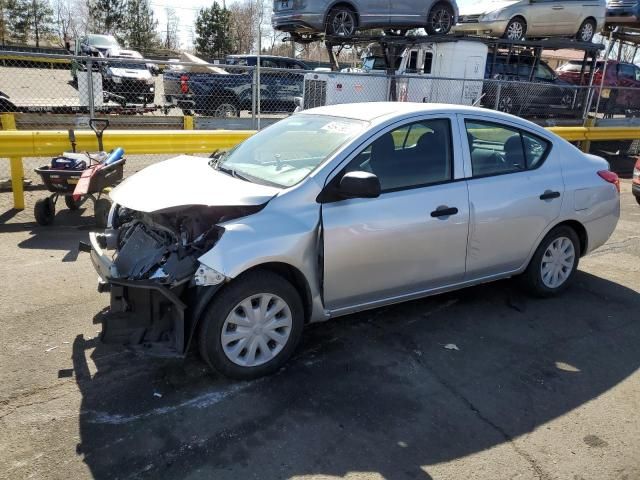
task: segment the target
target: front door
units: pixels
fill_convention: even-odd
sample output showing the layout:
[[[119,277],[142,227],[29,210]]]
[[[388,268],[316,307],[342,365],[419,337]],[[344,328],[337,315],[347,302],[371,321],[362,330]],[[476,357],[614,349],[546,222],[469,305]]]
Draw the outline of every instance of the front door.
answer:
[[[515,271],[523,265],[547,228],[559,214],[564,194],[564,188],[559,159],[550,154],[551,142],[534,134],[503,123],[494,123],[479,116],[461,118],[460,129],[466,129],[470,164],[466,170],[472,172],[468,181],[470,213],[469,237],[467,255],[467,280]]]
[[[462,178],[460,144],[452,140],[458,136],[455,118],[426,118],[390,128],[375,135],[326,187],[331,189],[347,171],[370,171],[380,179],[382,194],[376,199],[345,199],[324,203],[322,207],[324,246],[324,301],[329,310],[338,310],[419,292],[461,281],[465,271],[465,256],[468,228],[468,199],[466,182],[454,180]]]

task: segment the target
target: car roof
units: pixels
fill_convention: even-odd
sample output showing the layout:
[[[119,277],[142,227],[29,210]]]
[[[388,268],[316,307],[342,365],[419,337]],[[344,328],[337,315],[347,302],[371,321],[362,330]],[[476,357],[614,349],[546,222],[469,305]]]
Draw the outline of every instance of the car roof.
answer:
[[[284,56],[266,55],[260,55],[261,58],[266,58],[277,59],[288,60],[302,62],[304,61],[299,59]],[[257,58],[257,55],[253,54],[229,54],[231,55],[227,55],[227,57],[234,58]]]
[[[532,130],[546,132],[542,128],[527,120],[501,112],[484,108],[452,104],[402,102],[365,102],[361,103],[341,104],[314,108],[302,111],[301,114],[323,115],[355,119],[375,123],[381,123],[385,121],[405,118],[412,115],[427,114],[473,114],[493,117],[496,121],[507,121],[521,124]]]

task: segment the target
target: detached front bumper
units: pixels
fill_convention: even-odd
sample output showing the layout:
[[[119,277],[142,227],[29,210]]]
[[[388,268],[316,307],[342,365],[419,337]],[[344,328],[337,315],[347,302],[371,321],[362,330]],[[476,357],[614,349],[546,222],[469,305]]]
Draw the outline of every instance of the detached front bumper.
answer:
[[[91,260],[100,278],[98,291],[110,293],[110,305],[108,310],[99,315],[99,319],[102,324],[101,340],[107,343],[130,345],[146,352],[164,356],[183,356],[187,351],[195,323],[193,319],[187,318],[188,305],[183,301],[183,297],[188,297],[187,287],[183,284],[172,288],[150,280],[134,280],[120,279],[115,266],[110,257],[102,248],[98,239],[99,234],[92,231],[89,235],[91,248],[90,254]],[[193,294],[193,299],[196,303],[197,295]]]
[[[478,22],[458,23],[452,27],[452,32],[457,33],[462,33],[470,35],[487,35],[502,36],[506,29],[509,20],[495,20],[497,21],[485,22]]]

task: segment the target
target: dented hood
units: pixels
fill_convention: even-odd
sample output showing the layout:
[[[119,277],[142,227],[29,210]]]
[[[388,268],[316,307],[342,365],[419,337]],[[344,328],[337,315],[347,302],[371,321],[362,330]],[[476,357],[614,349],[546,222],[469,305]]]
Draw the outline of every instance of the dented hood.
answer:
[[[128,178],[110,192],[110,197],[114,202],[127,208],[147,213],[170,209],[176,207],[192,205],[215,206],[247,206],[264,204],[278,193],[279,189],[234,178],[209,166],[209,158],[182,155],[150,166]]]

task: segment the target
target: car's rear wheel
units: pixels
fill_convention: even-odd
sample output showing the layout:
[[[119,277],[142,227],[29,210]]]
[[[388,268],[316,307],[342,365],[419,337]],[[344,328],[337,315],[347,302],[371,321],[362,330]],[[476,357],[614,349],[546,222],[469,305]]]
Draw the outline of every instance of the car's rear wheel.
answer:
[[[510,94],[504,94],[499,97],[498,103],[497,110],[506,113],[512,113],[515,111],[516,105],[514,100]]]
[[[591,42],[595,33],[596,26],[596,22],[592,19],[586,19],[581,25],[576,35],[576,39],[583,42]]]
[[[563,225],[555,228],[548,233],[541,242],[522,277],[525,284],[530,292],[537,296],[546,297],[556,295],[568,286],[577,268],[580,255],[580,244],[577,234],[571,227]]]
[[[635,198],[638,204],[640,205],[640,196],[635,196]]]
[[[239,117],[240,111],[236,103],[232,101],[224,101],[215,107],[213,112],[213,116],[223,118],[230,118]]]
[[[439,34],[447,34],[453,25],[454,13],[450,5],[443,3],[438,3],[432,7],[427,16],[427,24],[425,28],[426,32],[430,35]]]
[[[527,25],[525,21],[522,17],[515,17],[509,21],[502,37],[511,40],[521,40],[525,38],[526,34]]]
[[[327,17],[326,28],[326,33],[330,35],[349,37],[355,34],[357,27],[357,17],[355,12],[346,6],[337,6],[330,11]]]
[[[304,318],[302,303],[299,295],[291,284],[279,275],[266,271],[255,271],[239,277],[217,294],[203,318],[199,334],[199,348],[202,358],[215,370],[228,377],[239,379],[250,379],[274,373],[289,359],[299,342],[303,328]]]

